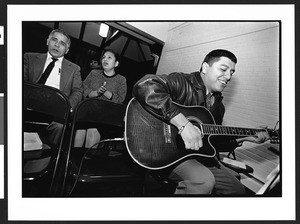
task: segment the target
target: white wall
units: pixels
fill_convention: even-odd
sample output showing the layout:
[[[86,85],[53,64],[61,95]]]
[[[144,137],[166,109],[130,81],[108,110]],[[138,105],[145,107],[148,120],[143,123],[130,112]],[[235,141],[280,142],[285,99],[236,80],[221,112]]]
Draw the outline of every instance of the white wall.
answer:
[[[175,71],[188,72],[198,71],[203,59],[207,53],[214,49],[221,48],[232,51],[238,57],[238,62],[236,66],[236,71],[231,82],[223,92],[226,112],[223,124],[244,127],[257,127],[261,125],[267,125],[272,128],[279,119],[279,23],[275,22],[171,22],[169,27],[166,41],[158,69],[157,74],[168,73]]]
[[[129,24],[151,35],[155,37],[160,40],[165,42],[167,38],[168,34],[168,32],[169,22],[126,22]]]

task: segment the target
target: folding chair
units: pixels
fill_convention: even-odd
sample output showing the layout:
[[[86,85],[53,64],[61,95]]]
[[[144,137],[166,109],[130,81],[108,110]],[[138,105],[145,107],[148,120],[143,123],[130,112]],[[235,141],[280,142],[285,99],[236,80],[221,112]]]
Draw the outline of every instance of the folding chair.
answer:
[[[144,177],[143,172],[128,155],[123,137],[124,129],[124,117],[126,108],[125,105],[113,103],[95,98],[91,98],[81,102],[75,110],[71,128],[69,147],[69,158],[68,177],[66,181],[65,194],[71,196],[125,196],[142,194]],[[81,147],[74,147],[74,142],[77,129],[97,128],[101,136],[101,142],[94,148],[85,148],[85,144]]]
[[[60,156],[68,122],[70,109],[70,103],[66,96],[59,90],[48,86],[25,82],[24,81],[23,90],[23,132],[33,132],[38,134],[43,143],[42,148],[23,151],[23,196],[47,196],[51,194],[52,188],[55,184],[53,180],[57,174],[59,156]],[[58,146],[48,142],[47,141],[45,128],[53,121],[58,122],[63,125],[61,138]]]

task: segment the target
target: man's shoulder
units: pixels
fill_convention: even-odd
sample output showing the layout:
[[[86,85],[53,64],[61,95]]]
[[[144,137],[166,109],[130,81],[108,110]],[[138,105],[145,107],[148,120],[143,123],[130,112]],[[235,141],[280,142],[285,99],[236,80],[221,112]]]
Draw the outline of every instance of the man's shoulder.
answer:
[[[198,73],[200,72],[185,73],[187,72],[171,72],[173,73],[169,73],[168,76],[183,77],[189,78],[194,76]]]
[[[28,57],[41,57],[46,56],[46,53],[42,53],[32,52],[26,52],[24,55]]]
[[[166,76],[170,79],[183,80],[192,80],[195,76],[196,73],[191,73],[177,72],[173,72],[169,74]]]
[[[76,67],[74,68],[80,69],[80,66],[68,60],[69,59],[64,58],[63,60],[63,64],[64,63],[69,66]]]

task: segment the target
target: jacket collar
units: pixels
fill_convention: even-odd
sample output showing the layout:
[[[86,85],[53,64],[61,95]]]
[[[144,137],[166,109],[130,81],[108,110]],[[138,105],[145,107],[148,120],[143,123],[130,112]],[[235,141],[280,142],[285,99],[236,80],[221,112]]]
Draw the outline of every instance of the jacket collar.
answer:
[[[67,75],[72,73],[72,67],[69,61],[63,57],[62,60],[61,71],[60,86],[60,90],[63,90],[68,82],[69,76],[70,75]],[[47,59],[47,53],[43,53],[43,54],[36,55],[38,56],[36,57],[44,63],[38,63],[39,66],[36,66],[37,73],[40,74],[42,73],[46,59]],[[39,79],[41,75],[37,78]]]
[[[206,88],[202,79],[200,75],[200,72],[194,72],[190,74],[192,75],[191,83],[192,81],[192,83],[197,89],[206,90]]]
[[[37,80],[39,80],[42,74],[46,59],[47,59],[47,53],[43,53],[45,54],[38,54],[34,57],[36,57],[36,62],[34,68],[34,74],[39,74],[36,77]]]
[[[60,84],[60,88],[62,91],[68,82],[68,79],[71,77],[68,75],[72,73],[72,67],[70,63],[65,59],[62,60],[61,73]]]

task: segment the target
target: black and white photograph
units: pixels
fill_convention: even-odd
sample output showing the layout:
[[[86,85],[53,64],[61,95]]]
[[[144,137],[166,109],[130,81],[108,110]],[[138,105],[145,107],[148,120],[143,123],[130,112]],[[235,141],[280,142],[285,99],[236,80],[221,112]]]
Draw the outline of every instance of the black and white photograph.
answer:
[[[108,5],[7,5],[7,111],[7,200],[8,220],[111,221],[167,221],[292,220],[296,218],[296,178],[295,121],[294,5],[203,5],[199,4],[165,5]],[[218,215],[213,214],[217,206],[221,208]],[[292,209],[284,210],[288,206]]]

